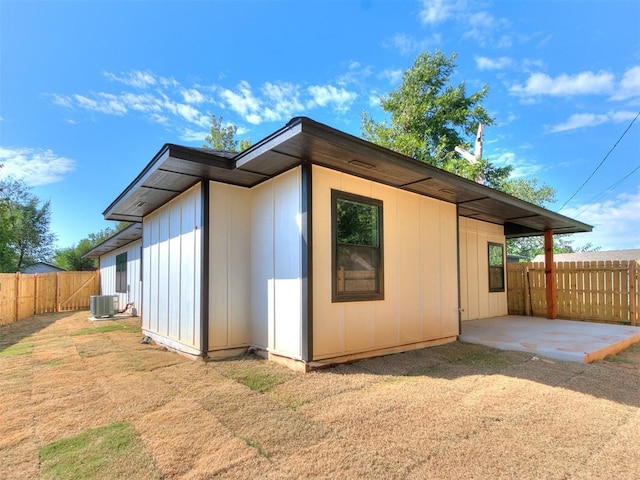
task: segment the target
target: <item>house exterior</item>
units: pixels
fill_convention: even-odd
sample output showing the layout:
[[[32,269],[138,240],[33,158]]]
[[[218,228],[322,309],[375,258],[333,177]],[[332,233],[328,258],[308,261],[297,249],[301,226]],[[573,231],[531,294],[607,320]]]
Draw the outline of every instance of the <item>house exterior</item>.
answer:
[[[136,313],[141,313],[142,301],[141,264],[142,228],[141,224],[134,223],[114,235],[83,255],[84,258],[93,258],[99,260],[100,282],[100,291],[102,295],[118,295],[119,309],[123,310],[128,306],[135,309]]]
[[[507,314],[505,241],[507,237],[591,231],[589,226],[393,152],[301,116],[243,152],[229,153],[167,144],[104,212],[105,219],[131,221],[141,226],[142,331],[157,342],[191,356],[219,358],[241,353],[250,347],[269,358],[302,369],[456,341],[461,321]],[[101,270],[112,268],[111,258],[121,250],[99,251]]]

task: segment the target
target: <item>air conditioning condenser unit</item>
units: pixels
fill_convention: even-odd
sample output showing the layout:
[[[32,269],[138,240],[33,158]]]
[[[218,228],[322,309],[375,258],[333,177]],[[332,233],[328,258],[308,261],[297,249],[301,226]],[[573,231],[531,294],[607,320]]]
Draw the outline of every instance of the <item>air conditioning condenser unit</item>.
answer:
[[[92,315],[96,317],[111,317],[119,310],[119,299],[118,295],[95,295],[90,297],[90,310]]]

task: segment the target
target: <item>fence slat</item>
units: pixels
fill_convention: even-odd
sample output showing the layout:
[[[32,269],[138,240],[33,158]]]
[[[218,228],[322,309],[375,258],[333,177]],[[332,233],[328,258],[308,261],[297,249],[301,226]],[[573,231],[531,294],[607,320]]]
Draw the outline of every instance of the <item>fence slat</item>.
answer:
[[[634,325],[640,323],[638,308],[640,302],[638,273],[640,269],[637,262],[619,261],[595,262],[555,262],[556,282],[557,314],[559,318],[622,323]],[[546,316],[546,305],[544,263],[520,263],[509,265],[508,306],[510,315],[530,315],[542,317]]]

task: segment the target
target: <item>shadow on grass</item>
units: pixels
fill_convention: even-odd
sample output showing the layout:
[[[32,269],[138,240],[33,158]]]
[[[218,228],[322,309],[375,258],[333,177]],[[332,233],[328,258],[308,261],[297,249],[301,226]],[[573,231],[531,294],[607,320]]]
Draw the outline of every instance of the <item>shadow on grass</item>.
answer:
[[[54,313],[43,315],[39,315],[5,325],[0,326],[0,357],[5,356],[11,356],[31,353],[34,345],[28,339],[57,321],[69,315],[74,312],[63,312],[61,313]]]
[[[527,352],[504,351],[484,346],[459,342],[402,353],[361,360],[350,364],[327,368],[324,372],[334,371],[341,374],[360,374],[389,375],[407,379],[418,377],[427,377],[450,380],[468,376],[482,376],[499,375],[526,380],[554,387],[564,388],[581,393],[631,406],[640,407],[640,396],[637,389],[640,384],[640,344],[635,344],[617,355],[591,364],[587,364],[547,359]]]

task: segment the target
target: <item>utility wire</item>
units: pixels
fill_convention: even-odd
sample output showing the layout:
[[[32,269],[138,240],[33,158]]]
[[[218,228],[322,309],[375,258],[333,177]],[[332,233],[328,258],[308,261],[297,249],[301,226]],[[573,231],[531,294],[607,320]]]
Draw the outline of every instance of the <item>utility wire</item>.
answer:
[[[621,184],[625,180],[632,175],[637,171],[640,170],[640,165],[637,166],[627,174],[618,180],[601,192],[591,199],[588,204],[586,204],[579,210],[571,215],[578,216],[585,212],[594,206],[594,202],[598,200],[607,193],[611,191]]]
[[[561,211],[581,190],[595,174],[599,168],[600,168],[620,142],[638,118],[640,116],[640,112],[639,112],[632,121],[613,146],[598,165],[590,175],[569,199],[561,206],[559,210]]]

